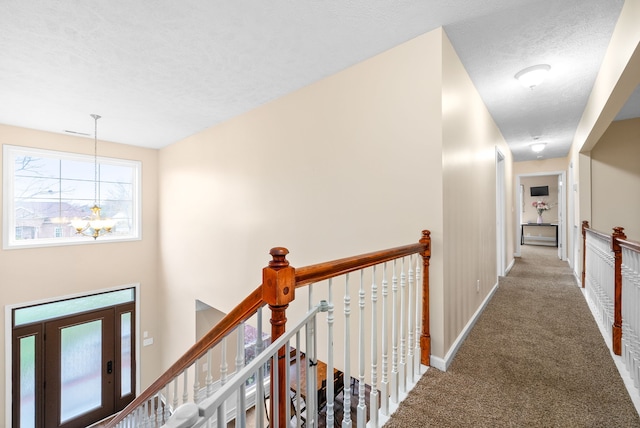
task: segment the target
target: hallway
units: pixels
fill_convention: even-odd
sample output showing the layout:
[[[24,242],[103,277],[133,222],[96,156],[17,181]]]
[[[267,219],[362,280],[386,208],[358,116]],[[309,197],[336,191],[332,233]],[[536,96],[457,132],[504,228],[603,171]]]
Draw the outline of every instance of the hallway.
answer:
[[[447,372],[429,369],[385,427],[480,427],[511,426],[580,427],[640,427],[640,419],[595,321],[567,263],[557,259],[557,248],[525,245],[522,249],[522,254],[507,277],[501,279],[499,287],[458,352]]]

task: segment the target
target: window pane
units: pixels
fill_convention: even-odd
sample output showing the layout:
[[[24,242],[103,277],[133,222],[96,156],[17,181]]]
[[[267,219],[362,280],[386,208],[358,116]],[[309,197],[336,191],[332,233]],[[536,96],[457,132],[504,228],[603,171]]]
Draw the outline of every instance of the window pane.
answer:
[[[92,158],[88,158],[84,161],[65,159],[61,160],[61,177],[67,179],[75,179],[84,180],[89,179],[93,181],[95,177],[95,166]]]
[[[17,198],[35,199],[42,198],[58,198],[59,194],[60,184],[58,179],[54,178],[28,177],[24,177],[16,176],[14,182],[14,197]]]
[[[97,408],[102,405],[102,384],[101,380],[102,366],[102,320],[98,320],[61,329],[61,364],[60,371],[61,389],[60,393],[61,401],[61,423],[65,422]]]
[[[109,182],[132,183],[134,180],[134,176],[133,176],[131,168],[129,167],[119,165],[101,164],[100,167],[100,180],[103,182]]]
[[[65,300],[17,309],[14,312],[15,326],[18,326],[83,312],[134,301],[134,288],[130,288],[121,290],[78,298]]]
[[[26,428],[35,427],[35,336],[30,336],[19,339],[20,355],[20,376],[20,428]]]
[[[54,158],[30,156],[16,156],[14,161],[15,175],[18,176],[28,176],[42,178],[53,178],[58,177],[60,169],[60,161]]]
[[[76,199],[94,201],[95,197],[95,185],[93,180],[64,179],[61,180],[62,190],[62,196],[63,200],[72,200]]]
[[[131,381],[132,347],[131,333],[132,329],[131,322],[132,318],[130,312],[121,314],[121,397],[131,394]]]

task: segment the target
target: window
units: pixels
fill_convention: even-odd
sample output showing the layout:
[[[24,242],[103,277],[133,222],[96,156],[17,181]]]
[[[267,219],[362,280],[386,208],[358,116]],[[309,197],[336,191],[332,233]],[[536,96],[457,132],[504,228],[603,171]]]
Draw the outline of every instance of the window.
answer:
[[[3,236],[4,249],[40,246],[59,245],[140,239],[140,185],[141,163],[136,161],[99,157],[96,170],[93,156],[5,145],[3,151],[3,205],[4,209]],[[96,239],[79,235],[71,225],[71,220],[88,218],[95,202],[101,207],[101,215],[116,222],[113,232]],[[97,184],[95,179],[97,171]]]

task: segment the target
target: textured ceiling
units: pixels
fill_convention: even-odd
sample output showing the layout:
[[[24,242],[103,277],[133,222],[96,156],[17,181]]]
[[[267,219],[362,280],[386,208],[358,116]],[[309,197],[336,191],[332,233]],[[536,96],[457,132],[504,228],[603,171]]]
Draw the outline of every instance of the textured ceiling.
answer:
[[[566,155],[624,0],[461,0],[444,2],[435,0],[270,1],[154,0],[75,1],[3,0],[0,30],[0,123],[55,132],[68,130],[93,135],[93,123],[89,113],[100,113],[99,138],[105,140],[147,147],[161,148],[325,77],[442,25],[518,160],[536,159],[528,148],[535,136],[548,143],[544,158]],[[538,63],[549,63],[552,67],[549,79],[531,91],[520,87],[513,77],[519,69]],[[628,117],[640,116],[640,105],[628,107]]]

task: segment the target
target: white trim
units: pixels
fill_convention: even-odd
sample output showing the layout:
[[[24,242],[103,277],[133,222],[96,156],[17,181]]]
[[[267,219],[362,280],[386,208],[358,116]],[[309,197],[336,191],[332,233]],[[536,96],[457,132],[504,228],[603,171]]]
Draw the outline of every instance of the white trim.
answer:
[[[448,368],[459,349],[493,296],[499,287],[499,283],[496,283],[482,303],[476,311],[448,351],[444,358],[444,359],[432,356],[431,359],[431,366],[442,371],[447,371]]]
[[[514,266],[515,264],[515,259],[516,258],[512,259],[510,263],[507,267],[505,271],[505,275],[506,277]]]
[[[497,146],[495,148],[496,174],[496,239],[497,277],[504,276],[505,272],[506,246],[506,217],[505,213],[506,209],[505,202],[506,198],[505,171],[505,157]]]
[[[559,211],[558,228],[558,248],[559,258],[565,262],[567,259],[567,218],[568,220],[566,205],[566,171],[558,170],[560,171],[553,171],[534,173],[518,174],[516,177],[516,189],[520,189],[521,183],[521,177],[557,176],[562,182],[562,191],[558,198]],[[521,257],[521,233],[522,213],[520,207],[516,212],[516,239],[514,257]],[[521,205],[522,199],[519,203]]]
[[[49,303],[61,300],[77,298],[95,294],[117,291],[132,288],[134,289],[136,313],[136,359],[136,395],[140,394],[140,381],[141,377],[140,368],[141,363],[140,358],[140,344],[141,340],[140,329],[140,283],[133,283],[114,287],[96,290],[89,292],[77,293],[15,304],[5,305],[5,426],[12,426],[12,332],[13,329],[12,316],[12,310],[23,307]]]

